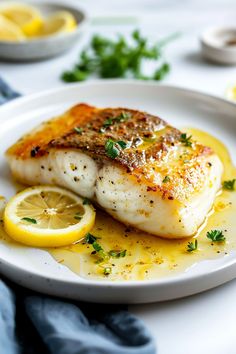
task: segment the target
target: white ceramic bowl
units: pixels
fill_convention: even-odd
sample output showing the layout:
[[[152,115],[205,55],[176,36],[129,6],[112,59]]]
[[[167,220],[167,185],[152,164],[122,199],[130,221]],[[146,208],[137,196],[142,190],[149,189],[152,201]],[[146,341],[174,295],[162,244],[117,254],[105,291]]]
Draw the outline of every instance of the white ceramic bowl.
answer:
[[[201,42],[202,53],[205,58],[211,61],[221,64],[231,65],[236,64],[236,27],[213,27],[215,28],[210,28],[203,32],[200,40]]]
[[[0,41],[0,59],[15,61],[29,61],[46,59],[55,56],[59,55],[68,50],[73,46],[85,29],[88,22],[88,17],[84,10],[79,9],[77,6],[57,4],[58,3],[33,2],[31,3],[27,1],[27,3],[31,4],[39,9],[45,17],[57,11],[68,11],[74,15],[78,25],[73,32],[59,34],[50,36],[46,38],[42,38],[24,41],[22,42],[14,42]],[[2,6],[5,2],[0,2]]]

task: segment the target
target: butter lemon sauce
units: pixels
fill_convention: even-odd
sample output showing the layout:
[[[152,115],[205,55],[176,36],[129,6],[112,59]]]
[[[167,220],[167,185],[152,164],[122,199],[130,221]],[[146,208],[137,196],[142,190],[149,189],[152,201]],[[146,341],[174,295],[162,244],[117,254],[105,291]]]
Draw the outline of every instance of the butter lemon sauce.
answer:
[[[194,241],[194,238],[187,238],[179,240],[172,240],[164,239],[139,231],[129,228],[115,220],[103,211],[97,210],[96,220],[95,225],[91,231],[91,234],[96,236],[99,243],[106,253],[111,250],[122,251],[126,251],[125,256],[116,258],[109,257],[101,263],[91,244],[88,244],[82,241],[78,243],[61,248],[52,248],[47,250],[56,261],[67,267],[77,274],[85,278],[91,279],[128,280],[136,280],[155,279],[163,277],[172,276],[184,271],[195,264],[203,260],[214,259],[220,257],[227,257],[231,250],[236,250],[236,192],[224,190],[221,191],[216,198],[213,208],[195,237],[198,241],[198,249],[192,253],[187,251],[189,241]],[[201,143],[212,148],[217,153],[224,165],[223,181],[236,178],[236,169],[233,165],[227,148],[218,140],[207,133],[193,128],[183,130]],[[226,242],[213,242],[206,237],[207,232],[216,229],[222,231],[226,239]],[[6,235],[3,230],[2,226],[0,226],[0,239],[13,243]],[[109,275],[104,276],[104,268],[109,269]]]

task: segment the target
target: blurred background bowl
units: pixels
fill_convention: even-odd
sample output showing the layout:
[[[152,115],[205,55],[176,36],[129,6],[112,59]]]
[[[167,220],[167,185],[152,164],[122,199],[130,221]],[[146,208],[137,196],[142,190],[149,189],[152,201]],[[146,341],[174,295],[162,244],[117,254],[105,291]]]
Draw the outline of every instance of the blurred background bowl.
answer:
[[[44,38],[37,38],[19,42],[14,42],[0,41],[0,59],[15,61],[30,61],[47,59],[62,54],[71,48],[82,34],[86,28],[88,23],[88,17],[85,11],[76,6],[64,4],[37,2],[24,1],[24,3],[32,5],[38,9],[44,16],[49,16],[58,11],[68,11],[74,16],[77,22],[77,26],[72,32],[55,34]]]

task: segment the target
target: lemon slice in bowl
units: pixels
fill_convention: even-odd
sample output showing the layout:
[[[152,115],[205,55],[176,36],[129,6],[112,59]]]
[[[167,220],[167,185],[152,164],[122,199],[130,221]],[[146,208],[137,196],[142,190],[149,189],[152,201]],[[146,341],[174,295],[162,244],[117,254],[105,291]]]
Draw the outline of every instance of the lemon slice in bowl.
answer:
[[[34,7],[29,5],[18,3],[9,3],[11,4],[1,6],[0,9],[0,14],[17,25],[25,35],[31,37],[31,36],[35,36],[38,32],[42,25],[43,21],[42,17],[39,11]]]
[[[21,30],[20,27],[15,24],[11,21],[4,17],[5,16],[0,15],[0,41],[11,41],[19,42],[25,40],[25,38],[26,38],[24,34]]]
[[[16,195],[8,202],[4,212],[3,220],[5,232],[16,241],[30,246],[41,247],[56,247],[68,245],[83,238],[88,231],[92,228],[95,220],[95,211],[91,204],[85,203],[83,199],[71,192],[62,188],[51,186],[39,186],[26,189]]]
[[[48,36],[57,34],[62,33],[70,32],[74,30],[76,28],[77,24],[75,17],[69,12],[67,11],[58,11],[53,14],[45,20],[41,29],[39,33],[37,34],[40,36]]]

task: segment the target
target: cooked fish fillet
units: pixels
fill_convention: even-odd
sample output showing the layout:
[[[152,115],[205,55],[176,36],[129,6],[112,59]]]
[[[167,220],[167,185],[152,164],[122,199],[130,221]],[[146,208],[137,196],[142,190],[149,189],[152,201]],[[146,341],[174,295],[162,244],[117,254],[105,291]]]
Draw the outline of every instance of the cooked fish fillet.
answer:
[[[220,187],[222,171],[222,165],[216,154],[209,148],[189,139],[176,129],[157,117],[143,112],[122,108],[112,108],[100,109],[84,104],[80,104],[73,107],[63,115],[42,124],[35,130],[21,138],[16,144],[9,148],[6,154],[12,173],[18,181],[31,185],[42,184],[54,184],[63,186],[77,193],[94,201],[115,218],[126,224],[147,232],[167,238],[179,238],[191,236],[196,233],[212,206],[216,194]]]

